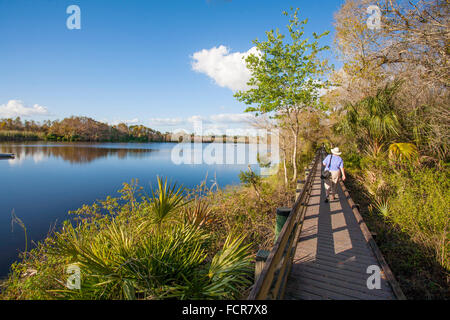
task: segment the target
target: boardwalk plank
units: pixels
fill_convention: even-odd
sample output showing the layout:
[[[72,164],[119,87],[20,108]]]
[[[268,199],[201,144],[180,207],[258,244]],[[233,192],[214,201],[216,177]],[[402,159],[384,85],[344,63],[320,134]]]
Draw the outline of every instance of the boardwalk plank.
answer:
[[[310,263],[304,263],[299,267],[292,271],[292,275],[300,275],[302,271],[306,268],[315,270],[317,272],[321,272],[330,276],[342,277],[346,278],[350,278],[354,281],[358,282],[363,280],[366,281],[368,276],[366,273],[356,272],[348,269],[338,268],[334,265],[326,265],[322,263],[312,262]],[[381,282],[385,281],[382,277]]]
[[[374,296],[379,296],[380,298],[387,299],[391,298],[390,294],[378,289],[369,290],[366,285],[366,279],[359,282],[353,282],[353,277],[344,278],[344,279],[334,276],[333,273],[319,274],[313,271],[304,268],[301,273],[302,280],[307,279],[317,282],[319,282],[337,287],[354,291],[360,292],[367,295]]]
[[[359,290],[355,290],[340,286],[324,282],[318,280],[305,277],[300,277],[298,283],[299,287],[308,286],[316,288],[318,290],[315,292],[321,292],[328,297],[330,293],[344,295],[350,299],[379,300],[391,300],[384,297],[376,296],[371,294],[367,294]]]
[[[305,216],[304,224],[296,250],[290,275],[286,285],[285,299],[391,299],[395,298],[389,283],[382,277],[381,282],[381,289],[371,290],[367,288],[366,281],[369,276],[366,272],[368,265],[378,265],[378,261],[367,242],[343,193],[338,185],[338,198],[328,203],[324,203],[324,187],[320,178],[321,168],[319,167],[314,174],[314,182]]]

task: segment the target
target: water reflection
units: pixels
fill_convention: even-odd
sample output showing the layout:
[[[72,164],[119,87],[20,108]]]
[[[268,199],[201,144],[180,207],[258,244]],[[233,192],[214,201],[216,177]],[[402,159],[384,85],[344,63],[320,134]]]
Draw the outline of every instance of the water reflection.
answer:
[[[18,250],[24,250],[24,240],[23,231],[16,228],[11,232],[11,214],[12,210],[26,225],[29,249],[33,247],[32,243],[42,240],[48,233],[50,226],[55,225],[58,229],[60,222],[69,218],[67,212],[79,208],[85,204],[92,204],[98,199],[104,199],[108,196],[120,196],[116,191],[123,187],[123,183],[136,178],[148,193],[151,186],[155,187],[156,177],[159,175],[187,188],[193,188],[208,177],[207,186],[216,184],[221,187],[239,183],[239,172],[247,169],[247,164],[207,164],[203,162],[199,164],[175,164],[171,157],[175,143],[38,143],[33,143],[0,143],[0,153],[15,153],[17,158],[0,160],[0,279],[7,274],[10,266],[18,257]],[[207,148],[209,144],[204,144],[202,149],[192,151],[194,158]],[[254,149],[246,148],[246,159],[255,158],[250,153]],[[233,155],[240,153],[238,146],[233,146]],[[254,172],[259,172],[258,166],[253,166]]]
[[[151,152],[157,151],[153,149],[143,148],[110,147],[103,145],[98,145],[92,144],[94,145],[0,145],[0,153],[15,153],[15,159],[8,159],[8,161],[11,165],[20,164],[25,158],[31,158],[35,163],[43,161],[49,157],[60,158],[71,163],[88,163],[98,159],[113,156],[122,159],[126,159],[127,157],[140,158],[144,158]]]

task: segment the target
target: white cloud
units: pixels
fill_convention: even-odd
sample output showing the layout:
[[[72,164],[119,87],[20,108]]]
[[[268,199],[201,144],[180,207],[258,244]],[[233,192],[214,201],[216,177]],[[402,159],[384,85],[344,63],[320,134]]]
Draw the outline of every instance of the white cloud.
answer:
[[[183,129],[177,129],[173,131],[173,134],[183,134],[181,135],[185,134],[189,134],[189,132],[187,130]]]
[[[137,124],[141,121],[140,120],[139,118],[136,118],[128,120],[111,120],[103,118],[104,119],[98,120],[101,122],[106,123],[110,125],[117,125],[121,123],[123,123],[129,125]]]
[[[258,54],[257,48],[253,47],[246,52],[243,53],[239,52],[230,53],[230,49],[222,45],[218,47],[214,47],[208,50],[204,49],[193,54],[192,59],[193,57],[192,67],[194,71],[206,74],[215,81],[216,84],[222,87],[227,87],[234,91],[248,89],[247,83],[250,78],[251,74],[247,68],[245,62],[245,58],[250,54]]]
[[[245,130],[251,127],[250,121],[255,117],[251,114],[243,113],[231,114],[220,114],[205,116],[196,115],[186,118],[154,118],[150,119],[150,126],[159,130],[169,130],[175,133],[180,130],[184,132],[192,132],[201,125],[204,134],[224,134],[227,129]]]
[[[133,118],[135,119],[127,120],[123,120],[122,122],[126,124],[135,124],[139,123],[139,119],[137,118]]]
[[[132,125],[137,124],[141,121],[137,118],[133,118],[135,119],[125,120],[120,120],[114,121],[114,125],[115,124],[123,123],[127,125]]]
[[[151,118],[150,120],[149,118],[150,125],[155,126],[163,126],[167,127],[178,126],[184,123],[185,122],[183,119],[179,118]]]
[[[196,123],[201,121],[201,122],[205,123],[209,123],[211,121],[206,117],[201,116],[197,115],[195,115],[188,118],[187,117],[187,122],[191,123],[192,124]]]
[[[10,100],[5,104],[0,105],[0,118],[26,117],[44,115],[48,115],[49,113],[46,107],[35,104],[32,106],[26,106],[22,101],[18,100]]]
[[[215,122],[236,123],[245,123],[251,121],[255,116],[251,114],[247,113],[241,113],[239,114],[219,114],[210,116],[211,121]]]

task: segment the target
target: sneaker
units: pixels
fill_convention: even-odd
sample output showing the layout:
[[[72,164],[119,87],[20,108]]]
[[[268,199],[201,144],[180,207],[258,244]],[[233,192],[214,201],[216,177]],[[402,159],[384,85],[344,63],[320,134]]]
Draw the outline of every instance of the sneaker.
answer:
[[[325,198],[325,201],[323,202],[328,203],[329,202],[328,198]]]

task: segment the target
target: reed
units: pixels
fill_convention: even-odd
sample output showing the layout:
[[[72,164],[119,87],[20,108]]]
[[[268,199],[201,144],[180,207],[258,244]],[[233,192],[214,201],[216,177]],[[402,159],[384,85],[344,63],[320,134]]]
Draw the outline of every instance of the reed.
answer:
[[[9,131],[0,131],[0,141],[31,141],[44,140],[44,133],[35,132],[23,131],[7,130]]]

